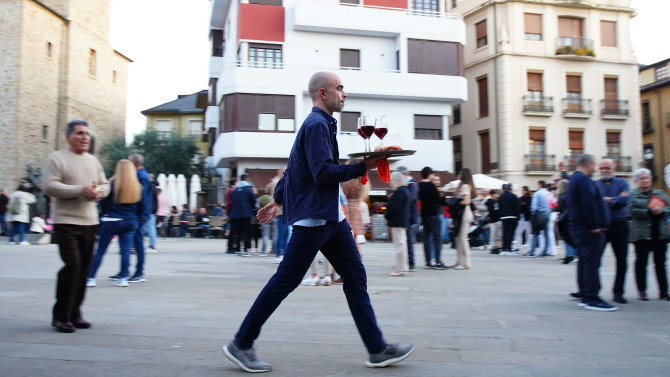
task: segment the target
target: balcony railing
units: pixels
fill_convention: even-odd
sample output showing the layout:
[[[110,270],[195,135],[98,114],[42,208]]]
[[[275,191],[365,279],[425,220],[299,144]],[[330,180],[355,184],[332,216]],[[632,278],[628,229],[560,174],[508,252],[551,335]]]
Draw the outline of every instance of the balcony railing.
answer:
[[[653,121],[652,117],[644,116],[646,117],[643,117],[642,125],[643,127],[642,132],[644,133],[648,133],[653,132]]]
[[[577,160],[581,154],[577,154],[573,153],[573,154],[564,155],[564,162],[567,170],[570,171],[575,171],[576,169],[577,164]]]
[[[589,116],[592,114],[591,105],[591,99],[584,99],[562,98],[563,112],[564,115],[578,115]]]
[[[615,116],[629,116],[629,109],[628,100],[619,100],[603,99],[600,101],[601,115],[604,116],[612,115]]]
[[[555,154],[525,154],[525,171],[528,172],[542,171],[543,172],[556,170],[555,159]]]
[[[593,49],[593,41],[589,39],[581,37],[557,37],[556,40],[556,48],[555,55],[563,55],[585,57],[595,57],[595,53]]]
[[[618,172],[627,173],[631,173],[633,169],[632,168],[632,156],[611,155],[609,156],[603,156],[603,159],[610,159],[614,160]]]
[[[553,113],[554,109],[553,102],[553,97],[542,96],[525,95],[523,98],[523,112],[546,113]]]

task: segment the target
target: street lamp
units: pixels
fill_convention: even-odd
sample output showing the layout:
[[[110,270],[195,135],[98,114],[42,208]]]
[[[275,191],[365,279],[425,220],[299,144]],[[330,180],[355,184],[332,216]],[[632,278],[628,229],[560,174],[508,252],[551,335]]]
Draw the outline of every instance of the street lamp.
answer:
[[[648,144],[644,146],[644,151],[643,155],[645,162],[645,167],[651,171],[652,175],[652,180],[656,180],[657,178],[656,174],[655,173],[653,157],[654,159],[653,146],[652,144]]]

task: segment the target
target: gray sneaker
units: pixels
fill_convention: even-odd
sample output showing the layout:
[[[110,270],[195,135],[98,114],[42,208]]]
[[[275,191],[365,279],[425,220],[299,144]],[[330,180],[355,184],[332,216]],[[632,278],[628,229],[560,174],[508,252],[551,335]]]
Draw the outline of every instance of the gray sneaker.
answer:
[[[369,360],[365,363],[367,367],[376,368],[388,366],[403,360],[409,356],[413,352],[415,348],[414,344],[389,344],[383,352],[376,354],[370,354]]]
[[[222,346],[222,351],[227,358],[236,364],[242,369],[247,372],[253,373],[268,372],[272,370],[272,366],[269,364],[262,361],[257,358],[255,351],[253,347],[246,350],[240,350],[232,340],[230,344]]]

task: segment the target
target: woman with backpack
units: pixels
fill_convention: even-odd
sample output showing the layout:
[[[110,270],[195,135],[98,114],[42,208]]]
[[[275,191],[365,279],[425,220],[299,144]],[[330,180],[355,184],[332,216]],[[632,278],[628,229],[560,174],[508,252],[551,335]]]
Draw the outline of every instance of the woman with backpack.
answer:
[[[27,187],[23,184],[21,184],[16,191],[12,192],[9,196],[8,222],[11,222],[11,229],[9,239],[9,245],[30,245],[30,243],[25,240],[25,233],[27,228],[30,223],[29,204],[35,203],[36,199],[34,195],[28,192]],[[18,240],[14,243],[14,237],[18,234]]]

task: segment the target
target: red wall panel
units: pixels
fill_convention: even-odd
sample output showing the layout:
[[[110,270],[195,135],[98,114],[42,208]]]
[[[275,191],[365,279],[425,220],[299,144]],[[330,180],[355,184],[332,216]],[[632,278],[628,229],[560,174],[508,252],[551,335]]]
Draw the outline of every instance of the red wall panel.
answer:
[[[408,5],[408,0],[364,0],[364,5],[371,6],[375,6],[392,8],[396,8],[407,9]]]
[[[245,39],[265,41],[284,42],[284,30],[285,26],[284,11],[285,7],[253,4],[240,4],[240,10],[238,16],[238,39]]]

